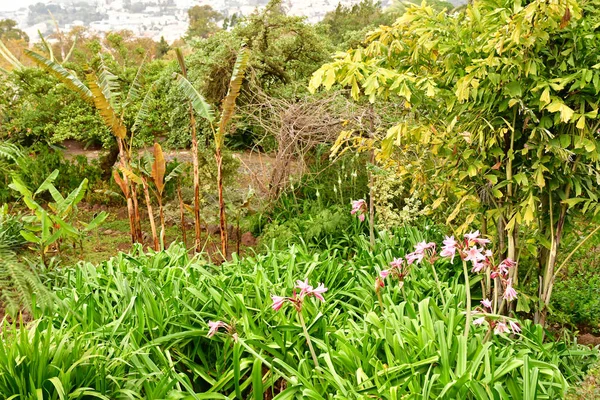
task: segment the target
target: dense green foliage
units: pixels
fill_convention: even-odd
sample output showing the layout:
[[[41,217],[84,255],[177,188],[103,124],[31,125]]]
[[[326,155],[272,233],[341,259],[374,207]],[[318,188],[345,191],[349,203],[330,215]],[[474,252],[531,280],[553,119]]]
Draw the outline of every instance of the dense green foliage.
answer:
[[[50,399],[62,392],[81,399],[85,392],[108,398],[178,398],[196,393],[198,398],[249,397],[271,393],[292,398],[325,398],[325,394],[357,399],[372,395],[387,399],[424,391],[434,396],[446,395],[450,398],[532,398],[532,392],[548,398],[558,398],[569,383],[583,374],[593,352],[557,343],[543,343],[541,327],[526,323],[522,337],[497,336],[484,344],[485,330],[474,329],[467,340],[461,335],[464,319],[460,304],[464,288],[451,266],[440,264],[437,271],[443,279],[448,302],[442,307],[428,268],[415,268],[402,291],[393,285],[384,290],[385,312],[379,312],[373,292],[373,276],[395,256],[400,256],[423,236],[416,230],[400,230],[393,236],[382,236],[373,251],[363,237],[356,235],[352,247],[333,245],[325,252],[314,254],[299,245],[285,251],[274,251],[215,266],[200,259],[190,260],[183,248],[176,246],[166,252],[145,255],[136,250],[130,255],[123,254],[97,266],[85,263],[46,278],[62,301],[54,314],[44,314],[29,330],[4,327],[0,355],[0,391],[7,397],[17,393],[29,398],[38,390]],[[303,310],[322,365],[316,370],[307,357],[307,349],[293,311],[272,311],[270,294],[289,295],[296,279],[323,282],[329,289],[323,305],[307,302]],[[223,320],[235,330],[207,339],[207,321]]]
[[[476,0],[456,10],[442,0],[420,5],[395,1],[388,10],[370,0],[336,8],[317,24],[286,14],[283,0],[274,0],[246,17],[225,18],[208,6],[191,7],[189,34],[174,44],[138,37],[127,31],[95,35],[78,28],[24,51],[25,38],[11,21],[1,21],[0,76],[0,276],[0,340],[0,399],[420,399],[558,399],[577,386],[598,360],[598,350],[579,345],[564,328],[597,333],[600,311],[597,221],[600,148],[598,124],[600,0]],[[61,148],[65,140],[105,149],[99,160],[71,156]],[[35,4],[30,17],[48,21]],[[141,5],[125,1],[125,7],[136,11]],[[314,93],[320,86],[335,93]],[[93,17],[83,5],[75,10]]]

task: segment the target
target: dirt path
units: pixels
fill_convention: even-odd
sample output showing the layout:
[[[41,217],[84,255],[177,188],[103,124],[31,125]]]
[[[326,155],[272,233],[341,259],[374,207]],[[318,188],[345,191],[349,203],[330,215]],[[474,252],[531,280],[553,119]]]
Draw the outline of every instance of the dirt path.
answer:
[[[239,188],[246,191],[251,188],[257,193],[263,195],[267,195],[272,173],[276,163],[276,158],[273,154],[245,151],[247,152],[234,152],[233,156],[239,160],[240,164],[238,172],[239,174]],[[61,143],[66,149],[64,154],[67,159],[71,160],[78,156],[84,156],[91,160],[99,159],[102,150],[101,148],[85,148],[83,144],[74,140],[68,140]],[[165,150],[165,157],[167,162],[177,159],[179,161],[188,162],[192,161],[191,151],[186,149]],[[152,152],[152,147],[139,149],[140,154],[147,151]],[[295,162],[292,167],[292,171],[297,171],[297,166]]]

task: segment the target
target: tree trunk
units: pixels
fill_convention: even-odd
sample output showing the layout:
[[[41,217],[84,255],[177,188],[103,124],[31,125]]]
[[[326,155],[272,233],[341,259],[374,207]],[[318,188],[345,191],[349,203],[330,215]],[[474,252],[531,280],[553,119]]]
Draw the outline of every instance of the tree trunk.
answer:
[[[217,173],[218,194],[219,198],[219,207],[220,225],[221,247],[222,252],[225,259],[227,258],[228,241],[226,219],[225,206],[223,192],[222,160],[222,156],[220,147],[217,147],[216,151]]]
[[[118,161],[119,157],[119,146],[116,141],[100,158],[99,165],[102,170],[102,178],[105,180],[109,180],[112,175],[112,171],[114,164]]]

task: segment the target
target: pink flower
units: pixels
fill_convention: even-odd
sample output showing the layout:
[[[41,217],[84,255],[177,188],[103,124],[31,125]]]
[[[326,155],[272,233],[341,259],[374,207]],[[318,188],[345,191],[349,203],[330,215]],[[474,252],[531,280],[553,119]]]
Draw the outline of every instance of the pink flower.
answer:
[[[502,321],[498,321],[495,326],[494,331],[495,334],[500,334],[504,333],[509,332],[509,330],[506,324]]]
[[[475,246],[474,246],[467,250],[466,254],[465,261],[472,261],[474,265],[481,261],[485,260],[485,256],[481,253],[482,249],[480,249]]]
[[[355,200],[351,202],[352,206],[351,214],[353,215],[358,212],[366,210],[367,205],[364,199],[358,199],[360,200]]]
[[[365,213],[367,209],[367,205],[364,199],[358,199],[360,200],[355,200],[351,202],[352,206],[351,214],[353,215],[358,213],[358,217],[361,222],[365,221],[365,217],[364,213]]]
[[[485,268],[486,264],[487,263],[481,262],[473,262],[473,267],[471,270],[471,272],[475,273],[479,273],[480,272]]]
[[[521,329],[519,325],[515,322],[511,320],[509,320],[509,325],[513,333],[517,334],[521,332]]]
[[[385,279],[390,274],[390,270],[382,270],[379,275],[380,275],[381,279]]]
[[[485,317],[479,317],[481,318],[476,318],[478,319],[473,320],[473,324],[476,325],[482,325],[485,321]]]
[[[405,256],[406,262],[410,265],[414,262],[416,261],[418,265],[423,259],[424,255],[423,253],[413,252],[414,253],[410,253]]]
[[[208,323],[209,329],[207,337],[213,337],[217,332],[220,327],[229,328],[229,325],[221,321],[215,321],[217,322],[209,321]]]
[[[507,281],[507,283],[503,298],[509,302],[517,298],[517,294],[516,290],[512,287],[512,282],[510,278]]]
[[[398,268],[398,269],[402,268],[403,264],[403,259],[401,258],[394,258],[392,262],[390,262],[390,267],[394,268]]]
[[[424,253],[426,250],[431,249],[435,249],[436,245],[436,243],[432,242],[426,243],[428,242],[423,241],[418,243],[415,246],[415,253]]]
[[[482,238],[480,238],[480,233],[477,229],[477,231],[466,234],[465,233],[465,238],[467,241],[469,246],[472,246],[476,244],[480,245],[484,245],[490,243],[490,240]]]
[[[491,310],[492,306],[492,302],[488,299],[487,298],[483,300],[482,299],[481,303],[483,307],[488,309]]]
[[[316,298],[323,302],[326,299],[321,295],[329,290],[323,285],[325,284],[321,283],[317,286],[317,288],[311,290],[310,294],[314,295]]]
[[[300,297],[302,297],[313,290],[312,286],[308,284],[308,279],[305,279],[305,281],[297,280],[296,283],[296,288],[300,289]]]
[[[443,245],[442,249],[440,253],[440,256],[445,257],[451,257],[451,262],[453,262],[456,252],[457,248],[456,250],[457,243],[453,236],[449,237],[447,235],[444,241],[443,240]]]
[[[507,275],[509,270],[517,265],[517,263],[511,259],[507,258],[501,262],[498,266],[499,272],[503,275]]]
[[[271,294],[271,298],[273,302],[272,308],[276,311],[279,311],[285,302],[289,300],[287,299],[289,298],[272,295]]]

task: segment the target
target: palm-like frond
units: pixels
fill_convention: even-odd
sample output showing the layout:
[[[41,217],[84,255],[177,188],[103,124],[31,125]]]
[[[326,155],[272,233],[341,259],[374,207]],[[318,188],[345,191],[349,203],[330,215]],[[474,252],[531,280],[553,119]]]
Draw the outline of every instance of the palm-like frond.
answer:
[[[63,60],[63,63],[67,62],[73,54],[74,50],[76,47],[79,37],[79,35],[75,35],[74,40],[73,38],[73,43],[69,51]]]
[[[42,33],[38,29],[38,35],[44,48],[45,48],[47,53],[48,53],[49,60],[53,62],[55,61],[55,59],[52,47],[45,39]]]
[[[178,87],[187,99],[191,102],[192,106],[197,114],[210,122],[214,122],[215,116],[214,110],[212,107],[205,99],[182,74],[175,73],[174,76]]]
[[[73,74],[57,63],[47,59],[41,55],[26,49],[24,50],[24,54],[42,68],[58,79],[68,87],[76,92],[87,102],[94,103],[94,96],[89,88]]]
[[[10,64],[15,68],[18,69],[23,67],[23,65],[12,53],[5,45],[0,39],[0,56],[1,56]]]
[[[102,91],[104,96],[114,109],[116,110],[119,104],[119,100],[121,96],[120,86],[118,82],[118,77],[112,73],[104,63],[104,59],[102,55],[100,58],[101,62],[100,68],[97,76],[97,80],[98,84]]]
[[[155,88],[155,82],[150,87],[146,93],[134,120],[134,123],[131,129],[132,134],[137,132],[141,123],[148,117],[149,113],[149,103]]]
[[[147,56],[147,53],[146,53],[141,63],[131,84],[126,98],[124,104],[126,106],[138,99],[140,95],[141,87],[141,79],[143,70]]]
[[[159,143],[154,143],[154,161],[152,165],[152,171],[151,176],[159,193],[162,195],[164,188],[165,181],[164,183],[166,168],[166,161],[161,147]]]
[[[107,98],[105,96],[103,91],[99,85],[96,74],[92,71],[87,73],[87,80],[94,104],[100,113],[105,123],[116,137],[123,139],[126,137],[126,128]]]
[[[219,123],[216,140],[220,146],[222,145],[226,131],[227,126],[235,112],[235,106],[236,100],[239,95],[248,65],[249,61],[249,52],[247,48],[242,47],[239,53],[235,63],[230,82],[228,92],[223,101],[221,116]]]

